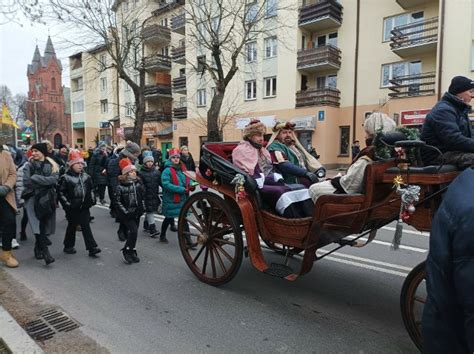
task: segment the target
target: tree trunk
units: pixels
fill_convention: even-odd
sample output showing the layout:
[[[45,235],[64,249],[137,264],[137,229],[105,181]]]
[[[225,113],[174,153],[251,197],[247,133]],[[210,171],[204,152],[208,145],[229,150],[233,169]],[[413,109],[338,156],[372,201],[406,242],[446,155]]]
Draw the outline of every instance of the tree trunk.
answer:
[[[135,122],[133,132],[130,138],[131,140],[141,146],[141,139],[143,132],[143,128],[145,116],[145,100],[144,91],[143,87],[140,87],[138,96],[135,102]]]
[[[216,93],[212,100],[210,108],[207,114],[207,140],[210,142],[218,142],[223,140],[222,130],[219,126],[219,116],[224,97],[225,91],[223,93],[216,89]]]

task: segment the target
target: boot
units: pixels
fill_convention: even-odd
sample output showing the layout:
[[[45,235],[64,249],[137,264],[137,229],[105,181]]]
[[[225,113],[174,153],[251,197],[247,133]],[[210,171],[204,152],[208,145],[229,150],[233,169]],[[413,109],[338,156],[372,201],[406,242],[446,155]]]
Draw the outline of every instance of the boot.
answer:
[[[196,250],[197,242],[192,242],[190,235],[185,235],[185,241],[188,249],[195,250]]]
[[[89,250],[89,257],[96,257],[97,254],[101,252],[101,249],[97,247],[95,247]]]
[[[48,236],[45,236],[45,242],[46,246],[51,246],[52,244],[52,243]]]
[[[143,230],[144,232],[148,232],[152,229],[151,228],[150,226],[152,225],[149,225],[147,220],[145,218],[143,226]]]
[[[130,255],[133,262],[134,263],[139,263],[140,261],[139,256],[138,258],[137,251],[134,249],[130,251]]]
[[[126,264],[131,264],[133,263],[133,259],[131,254],[131,250],[124,248],[122,250],[123,259]]]
[[[42,252],[37,244],[35,244],[34,250],[34,254],[35,258],[39,260],[42,259],[43,259],[43,252]]]
[[[15,259],[12,253],[12,251],[3,251],[3,252],[0,256],[0,261],[2,261],[7,267],[11,268],[15,268],[19,266],[19,262]]]
[[[63,250],[64,253],[71,254],[76,254],[77,252],[75,248],[73,247],[65,247]]]
[[[27,235],[25,231],[23,229],[20,233],[20,240],[22,241],[26,241],[27,239]]]
[[[149,227],[150,237],[155,238],[160,235],[160,231],[159,233],[156,229],[156,225],[154,224],[153,224],[149,225]]]
[[[171,224],[170,229],[172,232],[177,232],[178,230],[175,223],[175,222],[174,218]]]
[[[48,265],[54,262],[55,262],[55,260],[51,255],[47,247],[44,247],[46,248],[42,250],[43,255],[43,259],[44,259],[46,265]]]

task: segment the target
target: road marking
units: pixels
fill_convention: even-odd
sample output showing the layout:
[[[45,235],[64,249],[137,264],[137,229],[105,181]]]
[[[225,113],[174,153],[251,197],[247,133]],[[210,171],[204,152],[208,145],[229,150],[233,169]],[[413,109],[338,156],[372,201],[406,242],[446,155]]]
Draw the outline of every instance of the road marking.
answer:
[[[425,253],[429,250],[425,249],[411,246],[400,245],[399,247],[402,249],[409,250],[421,253]],[[371,243],[383,245],[391,246],[391,242],[381,241],[377,240],[373,240]],[[348,239],[352,239],[356,238],[356,236],[348,236]],[[366,241],[367,241],[367,238],[359,238],[359,240]]]
[[[406,233],[415,235],[419,236],[430,237],[430,233],[426,232],[415,231],[411,230],[403,230],[403,233]],[[385,226],[381,228],[387,230],[391,231],[395,231],[396,229],[397,228],[386,226]]]
[[[370,263],[383,266],[401,270],[410,271],[412,270],[412,268],[385,262],[375,260],[351,255],[338,252],[335,252],[331,254],[338,257],[353,259],[354,260],[355,260],[363,262]],[[326,249],[321,250],[323,251],[317,251],[323,255],[327,253],[328,253]]]

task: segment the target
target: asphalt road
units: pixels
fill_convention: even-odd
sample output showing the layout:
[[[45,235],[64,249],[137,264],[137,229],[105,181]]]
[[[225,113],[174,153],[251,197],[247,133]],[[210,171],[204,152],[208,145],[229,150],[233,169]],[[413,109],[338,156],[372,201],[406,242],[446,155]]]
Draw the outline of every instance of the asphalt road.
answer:
[[[244,259],[238,275],[229,283],[218,288],[199,282],[190,271],[182,258],[174,232],[168,234],[169,244],[164,245],[140,232],[137,249],[143,262],[129,266],[123,263],[119,252],[121,245],[116,236],[117,225],[110,217],[107,208],[98,205],[92,209],[95,217],[92,227],[96,240],[103,251],[97,259],[88,258],[79,232],[76,246],[78,254],[68,255],[62,252],[62,241],[66,225],[63,213],[58,213],[57,234],[51,237],[53,244],[51,250],[56,262],[48,267],[33,258],[33,241],[31,237],[15,252],[22,265],[8,272],[33,292],[41,300],[61,307],[82,325],[80,330],[113,353],[184,352],[227,352],[352,353],[413,353],[417,352],[403,326],[399,308],[399,295],[404,278],[412,268],[427,257],[428,236],[406,229],[400,251],[391,251],[389,245],[394,232],[390,227],[380,230],[375,242],[362,249],[345,248],[315,264],[312,272],[292,283],[260,273],[251,266],[249,259]],[[264,254],[271,261],[279,261],[279,257],[267,249]],[[299,258],[291,260],[295,266]]]

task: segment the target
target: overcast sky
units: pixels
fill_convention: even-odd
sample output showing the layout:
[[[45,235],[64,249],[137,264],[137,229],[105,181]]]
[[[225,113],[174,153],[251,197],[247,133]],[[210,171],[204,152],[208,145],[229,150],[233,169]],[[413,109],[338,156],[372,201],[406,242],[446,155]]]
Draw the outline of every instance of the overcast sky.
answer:
[[[75,52],[70,48],[66,49],[62,42],[60,36],[61,29],[57,27],[48,28],[47,26],[38,24],[31,25],[28,21],[22,19],[23,27],[20,24],[11,22],[0,26],[0,56],[1,60],[0,73],[0,83],[8,86],[13,94],[19,93],[23,93],[27,94],[28,84],[26,73],[27,71],[27,65],[31,63],[36,45],[37,43],[41,54],[43,56],[48,34],[51,34],[52,41],[56,51],[56,55],[63,65],[63,85],[69,86],[68,69],[68,56]]]

